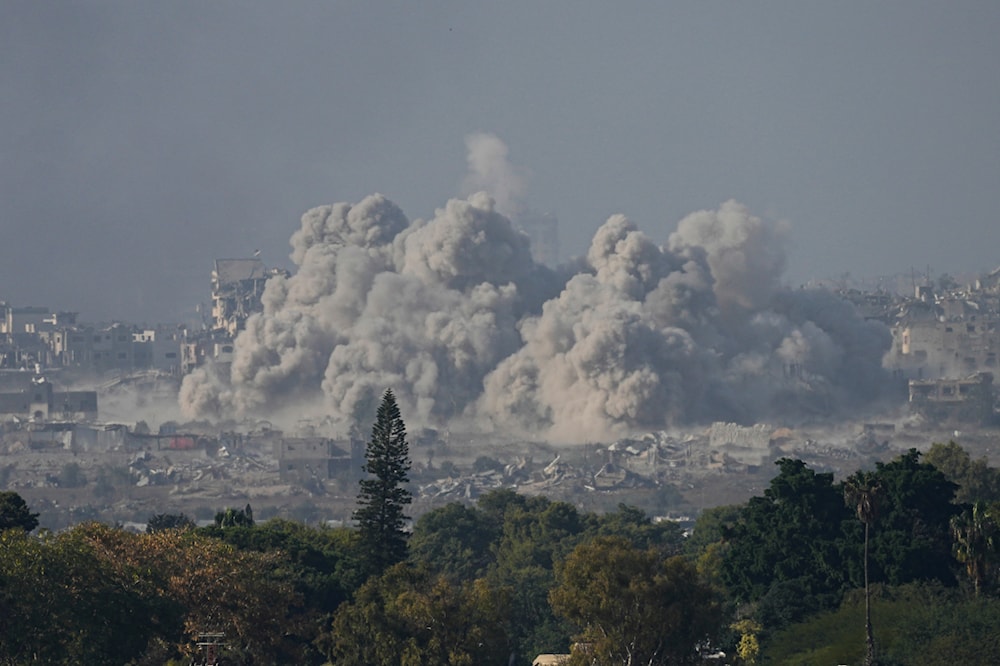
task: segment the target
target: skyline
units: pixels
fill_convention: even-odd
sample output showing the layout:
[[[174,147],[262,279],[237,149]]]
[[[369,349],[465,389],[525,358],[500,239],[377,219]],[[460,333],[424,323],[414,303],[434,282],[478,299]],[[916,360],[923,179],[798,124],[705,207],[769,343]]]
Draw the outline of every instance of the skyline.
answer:
[[[558,216],[562,259],[585,254],[595,232],[612,215],[622,213],[661,246],[685,216],[735,200],[760,217],[788,226],[787,284],[840,276],[871,277],[910,271],[982,272],[1000,265],[1000,229],[992,206],[1000,168],[1000,87],[998,80],[1000,8],[990,3],[847,3],[809,7],[791,4],[644,6],[629,12],[599,5],[514,3],[493,7],[456,3],[349,5],[301,4],[279,9],[268,3],[89,3],[76,5],[12,2],[0,6],[0,214],[5,240],[0,246],[0,298],[16,305],[80,311],[83,320],[185,321],[208,296],[214,259],[260,253],[267,266],[291,268],[289,240],[303,214],[318,205],[360,201],[377,191],[399,205],[410,221],[431,219],[451,198],[469,195],[469,137],[490,133],[504,144],[526,208]]]

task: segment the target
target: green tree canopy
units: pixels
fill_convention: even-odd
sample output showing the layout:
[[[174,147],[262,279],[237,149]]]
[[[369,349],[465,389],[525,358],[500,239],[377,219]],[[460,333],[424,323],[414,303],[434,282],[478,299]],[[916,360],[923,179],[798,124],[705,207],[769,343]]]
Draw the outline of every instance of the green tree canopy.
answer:
[[[155,514],[148,519],[146,529],[147,534],[168,529],[190,529],[195,527],[195,522],[183,513],[177,514]]]
[[[617,536],[625,538],[635,547],[640,549],[657,548],[664,554],[671,555],[677,554],[682,550],[684,539],[683,530],[679,523],[667,520],[655,522],[642,510],[633,506],[621,503],[615,512],[610,512],[596,517],[596,525],[590,532],[599,536]]]
[[[364,581],[364,567],[361,561],[356,530],[350,528],[310,527],[298,522],[280,519],[272,519],[251,527],[220,528],[213,526],[198,529],[199,534],[216,538],[244,551],[254,551],[258,553],[279,553],[285,559],[297,592],[303,595],[306,605],[323,613],[331,613],[342,603],[351,597]]]
[[[652,666],[674,664],[691,664],[701,662],[696,648],[719,633],[722,614],[711,589],[700,581],[693,565],[683,557],[664,558],[658,548],[638,549],[622,537],[599,537],[578,546],[557,569],[557,585],[549,595],[554,610],[582,629],[577,639],[587,645],[586,655],[576,654],[570,663],[645,664]]]
[[[38,526],[38,513],[31,513],[24,499],[17,493],[13,491],[1,491],[0,496],[0,532],[9,529],[21,529],[29,533]]]
[[[727,544],[721,568],[721,578],[737,601],[757,601],[763,597],[772,585],[795,581],[799,589],[808,590],[826,603],[836,603],[847,582],[841,551],[842,523],[852,516],[845,505],[840,487],[834,484],[832,474],[813,472],[801,460],[784,459],[777,461],[779,472],[761,497],[752,497],[740,512],[736,524],[723,530]]]
[[[985,458],[973,460],[968,452],[953,440],[946,444],[934,443],[923,456],[923,462],[933,465],[943,473],[948,480],[956,484],[955,501],[964,504],[970,504],[978,501],[993,502],[1000,500],[1000,470],[989,466]]]
[[[454,502],[426,513],[415,523],[410,543],[410,554],[412,559],[429,567],[432,571],[450,576],[460,580],[471,580],[484,576],[494,561],[493,547],[500,535],[501,526],[489,515],[477,508]]]
[[[877,527],[871,537],[872,580],[897,585],[918,580],[938,580],[947,584],[954,584],[950,519],[959,509],[952,501],[957,486],[935,467],[920,460],[920,452],[912,449],[887,463],[877,463],[874,475],[882,489]],[[863,543],[859,523],[852,521],[851,527],[858,530],[858,537],[851,540],[860,547]],[[855,587],[861,587],[860,576],[854,576]],[[851,556],[851,562],[861,562],[860,556]]]
[[[109,557],[87,537],[88,526],[84,525],[58,534],[47,532],[36,538],[16,529],[0,534],[0,607],[0,664],[86,664],[129,663],[145,654],[151,641],[159,637],[176,637],[181,630],[181,609],[148,582],[158,573]]]
[[[331,662],[345,666],[420,666],[426,664],[449,666],[507,665],[511,648],[504,629],[510,610],[504,590],[492,588],[483,580],[470,583],[456,583],[443,576],[437,576],[422,568],[400,563],[379,576],[373,577],[362,586],[353,602],[343,605],[335,614],[330,632],[324,639]]]
[[[216,527],[224,528],[239,527],[254,527],[254,522],[252,506],[248,503],[243,509],[236,509],[229,507],[217,513],[214,519]]]
[[[979,596],[981,589],[996,578],[996,566],[1000,558],[1000,527],[993,509],[982,502],[978,502],[952,518],[950,527],[954,538],[953,551],[957,560],[964,565],[967,574],[973,585],[975,596]]]

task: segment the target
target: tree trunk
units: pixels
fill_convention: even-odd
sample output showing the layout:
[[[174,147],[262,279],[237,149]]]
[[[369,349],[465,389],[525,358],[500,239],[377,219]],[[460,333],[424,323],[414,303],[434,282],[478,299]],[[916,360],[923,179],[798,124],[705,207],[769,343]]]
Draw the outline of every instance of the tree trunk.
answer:
[[[864,559],[864,573],[865,595],[865,621],[866,641],[865,666],[873,666],[875,662],[875,652],[870,610],[869,569],[869,559],[868,555],[869,547],[869,525],[866,521],[865,526]]]

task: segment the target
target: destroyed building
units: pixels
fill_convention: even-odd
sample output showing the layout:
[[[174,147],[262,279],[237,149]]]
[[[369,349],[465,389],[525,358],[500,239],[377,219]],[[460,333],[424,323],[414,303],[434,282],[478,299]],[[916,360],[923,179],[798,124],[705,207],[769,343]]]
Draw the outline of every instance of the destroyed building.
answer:
[[[320,437],[281,437],[275,441],[275,456],[278,460],[279,476],[282,483],[291,483],[307,486],[332,480],[355,481],[360,477],[364,459],[364,443],[359,440],[336,441],[332,439]]]
[[[773,458],[771,442],[775,429],[765,424],[758,424],[751,426],[743,426],[733,423],[716,422],[712,424],[708,432],[710,448],[714,451],[718,451],[731,460],[748,466],[759,467]]]
[[[936,295],[930,286],[922,285],[915,287],[915,296],[900,307],[892,327],[893,345],[883,363],[899,377],[907,379],[938,379],[964,377],[981,371],[995,372],[1000,361],[1000,314],[995,293],[994,278],[999,269],[966,288]]]
[[[212,281],[212,330],[222,332],[232,338],[244,327],[246,320],[250,315],[263,309],[261,299],[266,282],[273,277],[287,273],[280,269],[267,269],[259,257],[241,259],[217,259],[211,275]]]
[[[276,268],[268,269],[258,257],[253,258],[217,259],[211,275],[211,320],[204,322],[205,331],[187,336],[181,347],[180,373],[187,374],[209,361],[223,365],[231,363],[234,349],[233,339],[245,326],[247,319],[253,314],[263,311],[261,298],[268,280],[281,276],[288,277],[288,271]]]
[[[125,373],[150,370],[178,375],[181,370],[181,345],[186,336],[184,327],[163,326],[139,327],[118,322],[98,326],[77,324],[77,312],[51,312],[46,307],[16,307],[0,302],[0,369],[25,370],[71,368],[90,374]]]
[[[983,372],[961,379],[909,380],[909,403],[913,411],[933,421],[950,421],[981,424],[986,425],[992,423],[995,417],[995,404],[996,400],[993,383],[993,374]]]
[[[56,390],[51,382],[42,377],[26,372],[8,372],[0,376],[0,422],[14,421],[43,423],[51,420],[68,421],[94,421],[97,417],[97,391],[64,391]]]

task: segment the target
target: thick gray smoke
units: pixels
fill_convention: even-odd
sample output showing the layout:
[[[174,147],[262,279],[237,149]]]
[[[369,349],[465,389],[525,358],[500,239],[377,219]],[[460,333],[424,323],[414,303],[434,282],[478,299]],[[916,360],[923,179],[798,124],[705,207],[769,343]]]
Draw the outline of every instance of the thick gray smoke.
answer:
[[[379,394],[393,387],[409,425],[466,425],[563,442],[593,441],[636,431],[718,420],[786,422],[840,413],[870,403],[886,382],[880,362],[891,341],[885,327],[863,320],[851,307],[825,291],[783,289],[784,228],[755,217],[735,201],[685,217],[661,247],[620,214],[611,217],[595,234],[588,254],[560,276],[532,262],[528,241],[484,192],[450,201],[429,220],[410,223],[398,207],[381,195],[307,211],[291,240],[297,273],[267,283],[263,313],[251,317],[236,341],[234,361],[227,374],[209,365],[184,378],[180,406],[189,417],[269,416],[285,411],[302,416],[329,415],[346,430],[353,422],[369,423]]]

